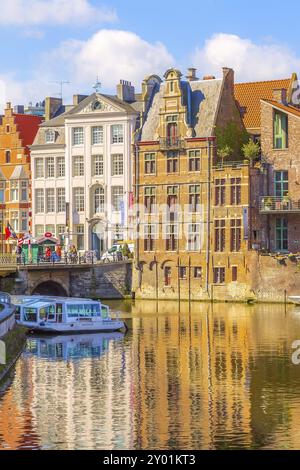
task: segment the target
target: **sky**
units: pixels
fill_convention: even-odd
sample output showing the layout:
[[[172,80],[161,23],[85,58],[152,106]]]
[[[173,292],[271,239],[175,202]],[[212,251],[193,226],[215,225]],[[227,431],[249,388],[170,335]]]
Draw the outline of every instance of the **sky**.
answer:
[[[299,29],[294,26],[300,15],[300,2],[293,0],[280,1],[260,0],[191,0],[184,2],[173,0],[153,0],[145,2],[138,0],[20,0],[0,0],[0,110],[5,102],[10,101],[15,105],[43,100],[47,96],[59,96],[60,90],[59,81],[67,81],[63,89],[65,102],[71,102],[72,94],[91,94],[98,75],[102,84],[102,93],[115,93],[116,84],[122,79],[131,81],[139,91],[143,78],[152,73],[162,75],[170,67],[177,67],[184,73],[188,67],[196,67],[198,78],[208,75],[221,76],[223,66],[234,68],[236,82],[287,78],[294,72],[300,72]]]

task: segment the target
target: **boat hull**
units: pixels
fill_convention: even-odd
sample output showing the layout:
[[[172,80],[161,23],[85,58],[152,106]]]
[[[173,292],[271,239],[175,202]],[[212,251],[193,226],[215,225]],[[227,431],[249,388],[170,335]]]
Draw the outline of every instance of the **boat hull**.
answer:
[[[23,322],[19,321],[18,324],[25,327],[30,330],[33,331],[50,334],[69,334],[76,333],[109,332],[119,331],[127,328],[125,322],[116,320],[110,320],[112,321],[90,322],[92,323],[84,322],[78,322],[61,324],[57,323],[41,323],[39,324],[35,323]]]
[[[289,300],[295,304],[296,305],[300,305],[300,296],[289,296]]]

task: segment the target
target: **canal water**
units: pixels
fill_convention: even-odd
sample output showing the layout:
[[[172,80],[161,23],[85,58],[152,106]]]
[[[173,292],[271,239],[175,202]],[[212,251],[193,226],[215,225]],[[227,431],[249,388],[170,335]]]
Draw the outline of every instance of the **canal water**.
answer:
[[[293,347],[293,342],[300,339],[300,310],[292,306],[270,305],[192,304],[165,302],[143,302],[133,304],[113,303],[128,320],[130,328],[128,334],[108,334],[73,337],[30,337],[6,387],[0,391],[0,449],[241,449],[245,448],[266,449],[300,449],[300,365],[295,364],[300,356]]]

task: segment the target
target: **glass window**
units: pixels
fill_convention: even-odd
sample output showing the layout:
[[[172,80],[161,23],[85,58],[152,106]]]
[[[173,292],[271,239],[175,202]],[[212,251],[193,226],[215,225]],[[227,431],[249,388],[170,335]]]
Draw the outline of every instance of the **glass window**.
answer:
[[[178,247],[178,225],[176,224],[171,224],[166,226],[166,251],[176,251]]]
[[[104,164],[103,155],[94,155],[93,158],[93,175],[96,176],[103,176],[104,172]]]
[[[276,219],[276,250],[281,251],[287,251],[288,249],[288,221],[286,218],[280,217]]]
[[[77,238],[77,249],[81,251],[85,250],[84,249],[84,225],[78,225],[75,227],[75,231]]]
[[[83,127],[76,127],[72,129],[72,141],[74,146],[79,145],[83,145],[84,143],[84,131]]]
[[[194,267],[194,278],[201,279],[202,277],[202,267]]]
[[[11,189],[10,192],[10,198],[11,202],[17,202],[19,199],[19,183],[16,181],[11,181],[10,184]]]
[[[231,205],[240,205],[241,203],[241,178],[239,177],[235,178],[231,178],[230,181],[230,201]]]
[[[156,154],[154,153],[146,153],[144,157],[145,165],[144,170],[146,175],[147,174],[155,174],[156,172]]]
[[[225,283],[225,268],[223,267],[217,267],[213,269],[214,279],[214,283],[217,284],[221,284]]]
[[[123,155],[121,154],[115,154],[113,155],[112,156],[112,176],[118,176],[123,175]]]
[[[286,114],[276,111],[274,113],[274,148],[277,149],[284,149],[288,147],[288,117]]]
[[[155,212],[156,196],[156,188],[153,186],[149,187],[145,187],[144,190],[144,199],[145,213],[149,214],[153,214]]]
[[[124,233],[122,228],[119,224],[115,224],[113,228],[112,237],[115,242],[119,241],[124,240]]]
[[[13,230],[17,233],[19,232],[19,212],[17,211],[11,211],[10,214],[10,223]]]
[[[194,212],[199,212],[200,208],[201,198],[201,186],[199,185],[190,185],[189,188],[189,201],[190,211],[196,213]]]
[[[42,158],[36,158],[35,161],[35,177],[38,178],[44,178],[44,159]]]
[[[22,181],[21,184],[21,201],[28,201],[28,182],[26,181]]]
[[[35,225],[35,236],[38,238],[43,236],[45,232],[44,231],[44,226],[42,225]]]
[[[95,126],[97,127],[92,127],[92,145],[98,145],[103,143],[103,126]]]
[[[44,189],[36,189],[35,192],[35,212],[38,213],[44,213]]]
[[[275,187],[275,196],[279,198],[282,198],[288,194],[289,187],[288,176],[288,171],[275,171],[275,183],[274,181]]]
[[[153,251],[156,249],[155,248],[156,228],[154,224],[144,225],[144,251]]]
[[[84,188],[74,188],[74,206],[76,211],[79,212],[83,212],[85,208],[84,193]]]
[[[123,125],[112,125],[112,143],[123,143],[124,139],[123,134]]]
[[[94,192],[94,213],[96,214],[103,213],[104,211],[105,200],[104,189],[103,187],[97,187]]]
[[[22,211],[21,214],[21,228],[22,232],[26,232],[28,229],[28,212],[26,211]]]
[[[54,235],[55,235],[55,225],[51,224],[47,225],[46,226],[46,233],[50,233]]]
[[[200,251],[201,247],[201,240],[200,231],[201,227],[200,224],[189,224],[188,227],[188,237],[187,250],[190,251]]]
[[[10,150],[6,150],[5,155],[6,159],[6,163],[10,163],[11,161],[11,154]]]
[[[194,171],[198,171],[197,172],[201,170],[201,155],[200,150],[193,150],[189,152],[189,170],[190,172]]]
[[[65,177],[65,157],[58,157],[57,160],[57,177]]]
[[[112,187],[112,204],[115,211],[120,211],[122,208],[123,199],[124,195],[123,187],[121,186],[114,186],[116,187]]]
[[[58,188],[57,191],[57,211],[60,212],[65,212],[66,208],[66,207],[65,188]]]
[[[226,185],[226,180],[224,179],[216,179],[215,182],[215,205],[218,206],[225,205],[226,188],[225,183]]]
[[[225,220],[223,219],[221,220],[215,220],[215,251],[218,252],[224,252],[225,250]]]
[[[4,181],[0,181],[0,203],[4,203],[5,201],[5,183]]]
[[[231,233],[230,235],[231,239],[230,242],[231,246],[231,250],[232,252],[236,252],[240,251],[241,247],[241,237],[242,223],[241,219],[232,219],[230,222],[230,229]]]
[[[55,211],[55,189],[53,188],[50,188],[46,189],[46,212],[49,213],[54,213]]]
[[[49,144],[55,142],[55,131],[53,130],[47,130],[45,134],[45,142]]]
[[[170,151],[168,152],[167,153],[167,173],[174,173],[178,172],[179,168],[179,161],[178,152],[174,151]]]
[[[55,158],[53,157],[49,157],[47,158],[46,159],[46,174],[47,178],[55,178]]]
[[[84,157],[82,156],[75,156],[73,160],[73,176],[75,177],[84,176]]]

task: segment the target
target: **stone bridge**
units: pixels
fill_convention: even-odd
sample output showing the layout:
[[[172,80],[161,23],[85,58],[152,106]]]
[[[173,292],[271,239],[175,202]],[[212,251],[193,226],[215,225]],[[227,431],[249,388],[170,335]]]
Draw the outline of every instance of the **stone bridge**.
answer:
[[[87,297],[106,299],[121,299],[131,294],[132,274],[132,261],[122,261],[122,262],[95,264],[91,265],[83,264],[68,265],[62,264],[44,264],[36,265],[18,266],[16,270],[5,277],[1,277],[1,289],[6,292],[17,295],[30,295],[34,294],[62,296]]]

